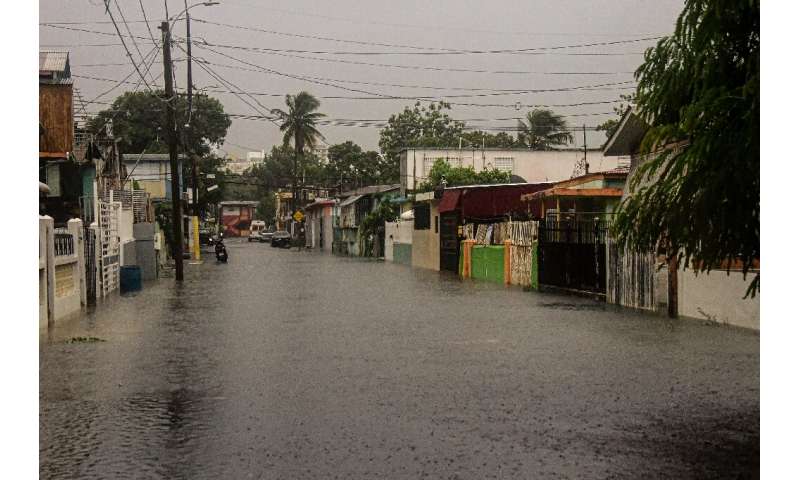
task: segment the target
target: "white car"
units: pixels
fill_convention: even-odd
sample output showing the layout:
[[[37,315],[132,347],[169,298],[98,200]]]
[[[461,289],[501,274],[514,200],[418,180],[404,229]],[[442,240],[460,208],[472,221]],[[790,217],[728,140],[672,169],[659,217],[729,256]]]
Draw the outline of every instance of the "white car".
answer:
[[[250,227],[250,233],[248,237],[248,242],[256,241],[260,241],[260,232],[266,228],[266,225],[264,221],[256,220],[252,220]]]

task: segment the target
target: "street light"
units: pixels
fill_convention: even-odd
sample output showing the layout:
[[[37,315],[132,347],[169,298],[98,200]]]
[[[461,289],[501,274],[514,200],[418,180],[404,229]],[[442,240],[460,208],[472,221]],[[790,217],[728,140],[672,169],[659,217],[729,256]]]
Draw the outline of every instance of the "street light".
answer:
[[[175,16],[170,27],[172,29],[181,16],[185,14],[186,20],[186,30],[187,76],[187,118],[185,126],[187,130],[191,128],[192,108],[192,68],[190,17],[189,10],[199,6],[212,6],[220,4],[216,1],[209,1],[196,3],[189,6],[187,0],[184,0],[185,9]],[[198,203],[198,183],[196,159],[191,154],[192,168],[192,252],[195,261],[200,260],[199,234]]]

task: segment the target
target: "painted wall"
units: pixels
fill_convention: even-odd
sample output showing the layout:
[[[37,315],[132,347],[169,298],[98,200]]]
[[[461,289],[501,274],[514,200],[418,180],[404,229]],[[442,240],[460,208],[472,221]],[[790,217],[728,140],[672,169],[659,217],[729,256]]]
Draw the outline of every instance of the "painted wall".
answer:
[[[413,220],[400,220],[393,222],[385,222],[385,234],[384,257],[385,261],[394,261],[394,249],[396,245],[408,245],[407,251],[409,255],[411,251],[410,247],[412,242],[413,232]],[[408,260],[410,264],[410,255]]]
[[[490,281],[500,284],[504,284],[505,279],[504,270],[504,256],[505,246],[495,246],[475,245],[472,249],[472,253],[471,278]]]
[[[729,276],[725,271],[717,270],[711,271],[710,274],[700,273],[697,277],[691,269],[678,271],[678,305],[679,315],[687,317],[713,321],[756,330],[760,330],[760,294],[753,299],[743,298],[752,276],[744,280],[740,272],[731,271]]]
[[[429,269],[438,271],[440,264],[440,250],[439,237],[437,225],[437,219],[439,215],[438,208],[438,200],[431,201],[430,216],[430,228],[425,230],[412,230],[412,266],[416,267]]]
[[[417,149],[405,151],[405,158],[401,158],[401,177],[407,179],[402,186],[407,190],[414,190],[418,184],[427,179],[426,169],[438,158],[445,159],[454,166],[472,166],[475,170],[480,171],[500,164],[498,159],[513,159],[511,173],[520,176],[530,183],[563,181],[570,178],[577,162],[582,160],[584,153],[582,149],[572,150],[541,151],[523,150],[475,150]],[[628,162],[627,157],[604,157],[601,150],[588,150],[587,157],[590,173],[610,170]]]

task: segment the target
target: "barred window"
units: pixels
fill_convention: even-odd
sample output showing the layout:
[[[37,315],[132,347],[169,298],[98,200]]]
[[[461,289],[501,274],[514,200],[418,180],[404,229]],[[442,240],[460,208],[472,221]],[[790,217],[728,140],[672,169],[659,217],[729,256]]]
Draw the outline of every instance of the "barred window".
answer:
[[[495,157],[493,162],[496,169],[503,172],[513,173],[514,167],[514,157]]]
[[[413,207],[414,211],[414,230],[430,230],[430,203],[421,203]]]

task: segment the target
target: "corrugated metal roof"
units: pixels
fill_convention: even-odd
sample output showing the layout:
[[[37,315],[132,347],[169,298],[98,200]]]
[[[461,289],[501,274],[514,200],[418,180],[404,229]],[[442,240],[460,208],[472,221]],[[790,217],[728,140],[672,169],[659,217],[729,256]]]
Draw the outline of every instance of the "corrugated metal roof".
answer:
[[[345,207],[354,203],[364,196],[365,195],[354,195],[349,197],[345,200],[340,203],[340,207]]]
[[[40,73],[45,72],[61,72],[68,73],[69,52],[59,51],[45,51],[39,51],[39,69]]]
[[[122,159],[124,163],[129,163],[136,162],[140,160],[144,162],[169,162],[169,154],[153,153],[142,154],[138,153],[134,153],[132,154],[122,154]],[[183,154],[179,154],[178,158],[182,160],[186,160],[186,156]]]

